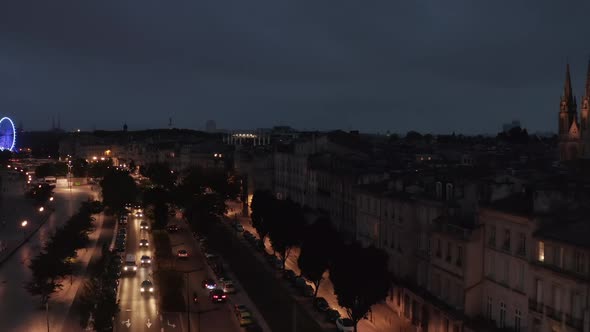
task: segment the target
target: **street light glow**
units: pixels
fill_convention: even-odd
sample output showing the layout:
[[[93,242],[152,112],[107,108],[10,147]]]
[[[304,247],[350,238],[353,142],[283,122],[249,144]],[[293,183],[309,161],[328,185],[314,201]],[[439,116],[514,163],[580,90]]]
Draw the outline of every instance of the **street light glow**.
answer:
[[[21,222],[21,227],[23,227],[27,226],[28,222],[29,221],[25,220]]]
[[[49,201],[53,201],[54,199],[54,197],[50,197],[49,200]]]
[[[39,210],[39,212],[43,212],[44,211],[44,207],[40,207]]]

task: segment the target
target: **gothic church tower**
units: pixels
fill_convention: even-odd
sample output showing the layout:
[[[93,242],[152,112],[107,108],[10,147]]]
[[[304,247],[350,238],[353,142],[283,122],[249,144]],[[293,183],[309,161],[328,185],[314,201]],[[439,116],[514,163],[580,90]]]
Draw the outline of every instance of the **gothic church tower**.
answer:
[[[577,159],[580,155],[581,140],[580,139],[580,126],[578,122],[577,109],[577,103],[576,98],[573,94],[569,64],[566,65],[566,75],[564,87],[564,93],[561,99],[560,105],[558,134],[559,136],[559,146],[560,160],[564,161]],[[586,119],[588,119],[588,113],[586,113]]]

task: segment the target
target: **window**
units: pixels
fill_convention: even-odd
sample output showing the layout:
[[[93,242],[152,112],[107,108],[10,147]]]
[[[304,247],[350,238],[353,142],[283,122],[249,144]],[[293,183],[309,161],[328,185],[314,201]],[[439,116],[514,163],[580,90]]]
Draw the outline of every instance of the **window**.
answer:
[[[559,286],[555,285],[554,285],[552,289],[553,293],[553,307],[557,313],[561,312],[561,289]]]
[[[453,184],[449,183],[447,183],[446,186],[446,200],[452,200],[454,195],[453,188]]]
[[[445,278],[444,280],[442,292],[442,298],[444,299],[448,299],[449,288],[450,286],[449,279]]]
[[[487,296],[486,311],[485,310],[486,315],[486,319],[487,318],[491,320],[493,319],[493,300],[491,296]]]
[[[521,291],[524,290],[524,264],[520,263],[518,264],[517,273],[517,283],[516,288]]]
[[[462,246],[458,246],[457,249],[457,257],[456,264],[459,268],[460,267],[462,266],[462,254],[463,254],[462,250]]]
[[[520,332],[521,330],[521,326],[522,312],[518,309],[515,310],[514,328],[515,332]]]
[[[495,254],[492,252],[488,252],[487,259],[487,275],[492,279],[494,279],[495,275]]]
[[[507,285],[508,285],[509,279],[509,261],[508,259],[504,259],[503,264],[503,269],[502,282]]]
[[[440,182],[436,182],[436,197],[437,199],[441,199],[442,197],[442,183]]]
[[[582,305],[582,298],[579,292],[572,292],[571,295],[571,301],[572,301],[571,305],[572,309],[572,316],[579,319],[582,318],[583,314]]]
[[[492,247],[495,247],[496,245],[496,227],[493,225],[489,227],[489,234],[488,245]]]
[[[435,253],[436,257],[441,258],[441,243],[440,238],[437,238],[436,241],[436,251]]]
[[[537,304],[539,304],[543,303],[543,283],[541,279],[537,279],[536,282],[536,300]]]
[[[519,233],[518,236],[518,247],[517,254],[523,256],[527,255],[526,254],[526,237],[524,233]]]
[[[510,251],[511,240],[510,237],[510,231],[509,229],[505,229],[504,234],[504,239],[502,249],[505,250]]]
[[[448,242],[447,243],[446,261],[448,262],[451,262],[452,254],[452,245],[450,241]]]
[[[499,326],[500,328],[504,328],[506,325],[506,305],[504,302],[500,302],[499,322]]]
[[[575,250],[574,257],[574,268],[575,272],[580,273],[584,273],[585,271],[585,255],[582,253],[584,252],[576,251]]]
[[[563,247],[555,246],[554,248],[554,252],[553,261],[554,265],[561,268],[562,266],[563,268],[563,254],[564,250]]]
[[[545,260],[545,248],[544,243],[543,241],[539,241],[538,246],[538,257],[537,257],[540,262],[544,262]]]

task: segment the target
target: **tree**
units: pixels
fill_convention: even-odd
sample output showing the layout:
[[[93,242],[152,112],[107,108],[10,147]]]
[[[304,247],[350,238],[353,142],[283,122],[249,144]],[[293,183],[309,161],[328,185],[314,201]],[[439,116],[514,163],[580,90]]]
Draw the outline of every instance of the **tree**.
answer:
[[[74,177],[86,177],[88,174],[88,162],[83,159],[80,158],[72,160],[71,164],[72,168],[71,170]]]
[[[171,194],[163,188],[151,188],[143,191],[143,201],[145,205],[153,206],[154,218],[155,223],[154,224],[154,229],[164,229],[167,223],[168,215],[168,203],[171,199]]]
[[[384,300],[387,296],[390,286],[391,278],[387,268],[388,257],[386,253],[379,249],[373,247],[363,248],[356,244],[344,245],[339,251],[340,255],[333,265],[330,271],[330,278],[334,287],[334,292],[337,296],[338,304],[346,309],[348,316],[354,323],[356,332],[358,323],[370,310],[371,306]]]
[[[101,178],[108,174],[113,167],[113,163],[111,159],[105,159],[107,160],[94,161],[89,164],[87,168],[88,168],[88,176],[92,178]]]
[[[1,151],[0,152],[0,166],[6,167],[5,166],[9,163],[9,161],[12,157],[13,153],[11,151],[7,150],[3,150]]]
[[[64,176],[67,174],[68,168],[67,164],[59,162],[60,163],[45,163],[40,165],[35,169],[35,173],[36,177],[41,178],[52,176]]]
[[[100,184],[102,188],[103,204],[108,206],[116,212],[120,212],[125,210],[125,204],[131,202],[135,201],[138,191],[135,182],[128,172],[116,170],[111,168],[105,175]]]
[[[42,252],[31,260],[29,267],[32,271],[33,277],[25,286],[31,295],[40,296],[41,304],[44,305],[48,301],[52,294],[64,286],[59,281],[70,272],[70,268],[64,260],[48,252]]]
[[[268,235],[269,229],[268,224],[271,220],[265,221],[271,218],[271,213],[272,205],[274,202],[274,198],[270,192],[265,190],[256,190],[252,198],[251,207],[252,212],[251,217],[252,226],[256,229],[256,231],[263,242],[264,238]]]
[[[300,244],[304,223],[304,216],[301,207],[297,204],[290,200],[275,200],[276,205],[272,210],[272,216],[269,220],[271,221],[269,225],[269,233],[272,246],[275,251],[280,254],[283,268],[284,269],[286,261],[292,249]]]
[[[314,298],[317,295],[324,272],[328,269],[332,252],[335,245],[334,237],[337,233],[333,228],[328,219],[320,218],[306,230],[306,235],[302,244],[298,260],[298,265],[303,276],[314,284],[315,288]]]
[[[171,189],[173,187],[176,180],[176,174],[172,171],[167,163],[152,163],[147,165],[142,174],[147,177],[156,185],[167,189]]]

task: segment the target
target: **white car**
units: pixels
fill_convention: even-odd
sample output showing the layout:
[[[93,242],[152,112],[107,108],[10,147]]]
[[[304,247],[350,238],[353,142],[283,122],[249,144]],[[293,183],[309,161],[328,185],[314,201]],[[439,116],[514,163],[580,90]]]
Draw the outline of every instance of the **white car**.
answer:
[[[143,255],[140,260],[141,262],[141,264],[151,264],[151,257],[146,255]]]
[[[224,293],[235,293],[236,291],[236,289],[232,280],[220,280]]]
[[[336,320],[336,324],[338,331],[345,332],[354,332],[354,324],[352,320],[348,318],[339,318]]]

